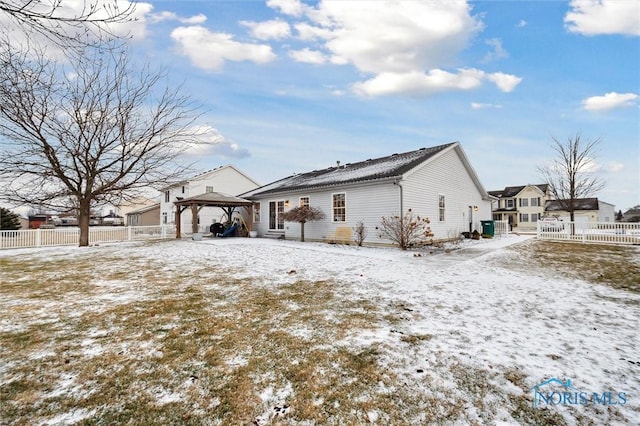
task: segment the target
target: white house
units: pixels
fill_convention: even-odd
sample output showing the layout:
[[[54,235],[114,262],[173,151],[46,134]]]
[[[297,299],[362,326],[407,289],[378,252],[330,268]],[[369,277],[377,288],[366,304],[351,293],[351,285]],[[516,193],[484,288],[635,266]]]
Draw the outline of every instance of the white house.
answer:
[[[324,211],[325,219],[306,223],[305,228],[305,239],[318,241],[351,240],[353,227],[361,220],[367,231],[366,244],[391,243],[380,238],[377,228],[383,217],[398,215],[411,209],[414,214],[431,219],[430,227],[436,240],[457,237],[462,232],[477,230],[482,233],[480,220],[491,220],[491,198],[483,187],[462,148],[458,142],[347,164],[290,176],[240,195],[244,198],[255,201],[253,228],[261,236],[267,235],[283,237],[289,239],[300,239],[300,224],[286,222],[281,218],[282,213],[298,205],[308,205]]]
[[[574,219],[576,223],[582,223],[615,222],[615,205],[601,201],[597,198],[583,198],[574,200]],[[545,205],[545,215],[556,217],[566,222],[570,221],[570,215],[561,202],[557,200],[548,200]]]
[[[162,195],[160,205],[160,224],[174,224],[176,208],[173,202],[202,194],[215,192],[235,195],[246,192],[259,187],[258,183],[247,175],[232,165],[226,165],[211,170],[184,181],[178,182],[162,189]],[[224,221],[224,210],[217,208],[207,207],[202,209],[197,218],[200,227],[205,228],[216,222]],[[192,215],[181,215],[181,229],[191,229],[192,221]]]

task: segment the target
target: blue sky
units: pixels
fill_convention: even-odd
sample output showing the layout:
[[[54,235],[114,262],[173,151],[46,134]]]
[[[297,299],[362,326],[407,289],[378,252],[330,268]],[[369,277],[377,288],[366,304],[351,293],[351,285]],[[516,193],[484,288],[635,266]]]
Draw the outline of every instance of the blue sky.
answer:
[[[172,83],[184,83],[184,88],[205,110],[198,124],[210,130],[206,144],[197,146],[192,154],[201,170],[232,163],[263,184],[296,173],[334,165],[337,160],[347,163],[459,140],[487,190],[541,181],[536,168],[553,157],[552,136],[563,140],[580,132],[585,139],[602,138],[594,169],[608,184],[597,196],[623,210],[640,202],[640,0],[530,1],[342,1],[302,2],[298,0],[234,1],[160,1],[137,4],[138,22],[130,24],[132,47],[138,58],[169,68]]]

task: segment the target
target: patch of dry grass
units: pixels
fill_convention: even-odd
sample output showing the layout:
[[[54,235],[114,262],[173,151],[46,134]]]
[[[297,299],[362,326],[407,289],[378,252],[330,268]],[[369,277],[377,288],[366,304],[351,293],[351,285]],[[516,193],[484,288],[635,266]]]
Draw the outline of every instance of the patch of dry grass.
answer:
[[[530,240],[525,243],[507,247],[518,255],[518,259],[512,259],[508,266],[513,268],[531,270],[531,265],[535,265],[535,270],[555,275],[559,272],[569,277],[573,277],[623,290],[640,293],[640,249],[637,247],[609,245],[572,243],[534,240]]]

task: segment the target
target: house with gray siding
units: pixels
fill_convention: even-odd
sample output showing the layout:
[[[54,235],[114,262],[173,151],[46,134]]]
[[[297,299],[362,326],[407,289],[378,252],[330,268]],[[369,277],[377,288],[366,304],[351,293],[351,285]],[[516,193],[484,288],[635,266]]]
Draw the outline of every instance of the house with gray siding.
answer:
[[[354,227],[361,221],[367,230],[366,244],[390,244],[391,242],[380,238],[377,229],[383,217],[399,215],[410,210],[417,216],[430,218],[430,227],[435,239],[442,240],[457,237],[461,232],[482,231],[480,220],[491,220],[491,199],[470,163],[459,142],[446,144],[354,163],[340,164],[325,169],[292,175],[239,195],[254,202],[252,228],[260,235],[292,239],[300,239],[300,225],[283,221],[282,213],[297,206],[306,205],[318,208],[326,214],[323,220],[305,223],[305,240],[352,243]]]

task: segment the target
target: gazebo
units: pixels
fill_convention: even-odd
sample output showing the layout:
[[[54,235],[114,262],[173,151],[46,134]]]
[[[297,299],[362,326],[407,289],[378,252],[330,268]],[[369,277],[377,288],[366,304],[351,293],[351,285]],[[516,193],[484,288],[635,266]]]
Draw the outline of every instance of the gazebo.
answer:
[[[215,192],[208,192],[206,193],[182,199],[175,202],[176,210],[175,216],[176,230],[176,238],[181,238],[181,214],[190,207],[192,214],[192,233],[198,233],[198,214],[203,207],[218,207],[223,209],[230,221],[234,210],[238,207],[242,207],[246,208],[249,214],[249,220],[248,222],[249,230],[251,230],[253,207],[253,202],[242,198],[226,194]]]

